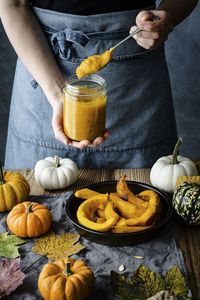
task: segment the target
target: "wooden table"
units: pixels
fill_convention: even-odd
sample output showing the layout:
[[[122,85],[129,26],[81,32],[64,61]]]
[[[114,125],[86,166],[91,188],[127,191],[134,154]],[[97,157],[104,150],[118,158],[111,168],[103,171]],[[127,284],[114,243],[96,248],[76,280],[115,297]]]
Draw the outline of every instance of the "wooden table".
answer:
[[[179,245],[183,252],[184,259],[187,267],[189,278],[189,284],[193,294],[193,299],[196,300],[200,299],[200,280],[198,277],[200,270],[200,234],[199,227],[189,227],[180,223],[181,230],[180,231],[180,236],[178,237]],[[84,169],[79,171],[78,178],[74,185],[65,190],[72,190],[74,191],[89,184],[101,181],[115,180],[119,179],[120,175],[126,174],[126,179],[145,183],[150,184],[149,177],[150,169],[109,169],[105,170],[103,169],[99,170],[95,169]],[[48,192],[43,189],[40,185],[35,182],[34,178],[34,174],[33,170],[21,170],[21,172],[28,180],[30,184],[31,188],[31,195],[40,195]],[[54,194],[59,192],[53,192]]]

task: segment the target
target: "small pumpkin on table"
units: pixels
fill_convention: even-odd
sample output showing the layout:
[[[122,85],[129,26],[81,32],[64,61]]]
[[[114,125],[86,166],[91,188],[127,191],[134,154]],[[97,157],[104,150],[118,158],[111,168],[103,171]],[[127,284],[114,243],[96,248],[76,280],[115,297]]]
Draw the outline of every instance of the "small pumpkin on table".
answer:
[[[26,200],[30,192],[30,187],[28,182],[24,176],[18,172],[12,171],[3,171],[1,163],[0,164],[0,212],[4,212],[9,211],[17,204],[22,202]]]
[[[50,229],[52,221],[52,215],[48,208],[45,206],[41,204],[29,201],[25,201],[25,202],[18,204],[15,206],[13,208],[9,213],[7,217],[7,225],[10,231],[19,237],[26,238],[33,238],[38,237],[44,234]]]
[[[199,184],[185,181],[180,184],[176,189],[173,195],[172,202],[174,209],[180,218],[188,225],[200,225],[200,176],[195,176],[196,178],[195,179],[199,178]]]
[[[87,266],[85,262],[81,260],[77,260],[70,258],[60,259],[56,261],[45,264],[39,276],[38,283],[38,287],[40,292],[42,296],[45,300],[52,299],[50,300],[69,299],[76,299],[83,300],[87,298],[90,294],[94,283],[94,275],[91,269]]]
[[[62,189],[66,188],[71,185],[75,182],[78,176],[78,169],[76,163],[72,160],[68,158],[63,158],[56,156],[52,157],[47,157],[38,161],[35,166],[35,179],[44,189],[51,190],[55,190]]]
[[[158,188],[163,191],[173,194],[176,188],[176,185],[177,177],[186,175],[187,176],[194,176],[198,175],[198,171],[196,166],[194,162],[190,159],[186,157],[179,155],[178,154],[179,148],[182,142],[182,138],[179,138],[176,144],[172,155],[162,157],[157,160],[152,167],[150,173],[150,180],[152,185]]]

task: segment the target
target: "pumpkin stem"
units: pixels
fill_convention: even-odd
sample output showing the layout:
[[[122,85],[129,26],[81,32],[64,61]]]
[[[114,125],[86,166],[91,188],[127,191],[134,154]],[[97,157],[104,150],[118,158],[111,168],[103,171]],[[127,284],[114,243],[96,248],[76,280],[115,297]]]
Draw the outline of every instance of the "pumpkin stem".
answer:
[[[58,156],[54,156],[54,165],[56,168],[60,166],[60,160]]]
[[[64,275],[69,276],[73,274],[73,273],[70,268],[70,262],[67,262],[66,264],[66,268],[64,272],[63,271]]]
[[[172,156],[172,164],[177,164],[178,162],[177,158],[179,150],[179,148],[182,143],[182,138],[180,137],[177,142],[174,148]]]
[[[1,185],[5,183],[3,171],[1,161],[0,162],[0,185]]]
[[[33,212],[32,208],[33,204],[34,203],[29,203],[31,204],[27,207],[26,212],[28,214]]]

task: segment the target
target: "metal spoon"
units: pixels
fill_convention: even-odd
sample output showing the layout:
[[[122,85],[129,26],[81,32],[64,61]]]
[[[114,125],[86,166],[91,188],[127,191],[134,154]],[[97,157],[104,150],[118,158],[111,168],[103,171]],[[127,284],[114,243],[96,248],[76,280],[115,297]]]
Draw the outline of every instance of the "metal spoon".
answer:
[[[137,27],[132,33],[118,43],[114,46],[108,50],[103,53],[98,55],[94,55],[82,61],[80,65],[77,67],[76,72],[78,78],[80,79],[84,77],[92,74],[95,73],[104,67],[111,61],[113,52],[116,48],[127,40],[135,34],[143,30]],[[102,58],[105,54],[109,54],[110,55],[106,55],[106,59],[104,59],[102,64],[99,64],[100,57],[102,60]],[[156,15],[152,17],[152,21],[158,20],[161,18]],[[95,65],[95,69],[90,67],[94,67]],[[89,64],[88,61],[88,60],[90,60]],[[98,61],[98,64],[95,62]],[[84,70],[87,68],[87,71]],[[89,65],[89,69],[88,71],[88,67]]]

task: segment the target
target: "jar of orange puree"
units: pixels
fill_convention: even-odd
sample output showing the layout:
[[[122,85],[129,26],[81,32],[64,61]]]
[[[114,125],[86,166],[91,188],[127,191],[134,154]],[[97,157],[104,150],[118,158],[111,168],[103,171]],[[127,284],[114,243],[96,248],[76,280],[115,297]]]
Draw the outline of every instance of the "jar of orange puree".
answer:
[[[97,137],[103,135],[105,129],[106,111],[106,103],[107,99],[106,86],[105,80],[101,77],[95,74],[79,79],[74,75],[73,75],[67,79],[64,89],[64,95],[63,118],[63,125],[65,134],[71,139],[77,141],[85,140],[93,141]]]

